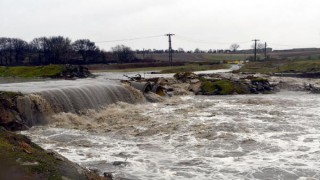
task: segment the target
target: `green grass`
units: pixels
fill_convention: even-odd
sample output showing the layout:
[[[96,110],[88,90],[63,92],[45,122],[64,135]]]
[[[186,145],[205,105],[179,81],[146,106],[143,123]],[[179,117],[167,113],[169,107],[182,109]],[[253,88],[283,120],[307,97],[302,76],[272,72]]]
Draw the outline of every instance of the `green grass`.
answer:
[[[218,80],[214,82],[209,81],[203,78],[199,79],[202,81],[202,91],[206,94],[213,95],[211,94],[222,95],[231,95],[235,93],[240,94],[249,94],[249,90],[241,85],[240,83],[237,83],[226,79],[222,80]]]
[[[103,70],[95,70],[92,72],[134,72],[153,71],[160,71],[160,73],[169,73],[188,72],[197,71],[210,70],[223,69],[227,69],[231,66],[227,64],[216,64],[210,65],[210,63],[188,63],[183,66],[170,66],[154,67],[134,68],[121,69]]]
[[[213,62],[217,61],[230,60],[244,60],[250,56],[249,54],[202,54],[202,58],[207,61]]]
[[[20,174],[24,174],[24,177],[46,177],[49,179],[61,179],[60,168],[59,170],[60,162],[56,160],[53,156],[48,155],[45,151],[38,146],[30,142],[25,136],[19,135],[9,132],[5,132],[0,129],[0,151],[1,155],[0,157],[1,165],[6,164],[8,166],[0,170],[0,174],[6,174],[5,169],[9,167],[17,169]],[[19,162],[38,162],[38,165],[22,166]],[[27,153],[26,154],[25,148],[26,149],[31,152]],[[22,144],[27,145],[24,148]]]
[[[167,69],[161,71],[161,73],[171,73],[188,72],[200,71],[209,70],[226,69],[227,69],[231,66],[227,64],[218,64],[212,65],[190,64],[186,64],[185,66],[179,67],[171,67]]]
[[[213,54],[207,53],[177,53],[173,54],[173,61],[176,62],[202,62],[206,61],[211,62],[218,62],[226,60],[244,60],[250,56],[252,56],[252,54],[231,54],[233,53],[227,54],[219,54],[211,53]],[[160,54],[149,54],[145,55],[146,60],[147,58],[159,60],[165,62],[169,61],[168,60],[168,55],[167,53],[164,53]],[[137,57],[142,59],[143,58],[142,54],[138,54]]]
[[[97,70],[90,70],[93,72],[132,72],[149,71],[160,71],[172,68],[173,67],[167,66],[163,66],[165,67],[150,67],[138,68],[134,68],[118,69],[113,69]],[[182,66],[176,66],[179,67],[184,67]]]
[[[240,72],[259,73],[263,73],[267,74],[272,73],[299,73],[316,72],[320,72],[320,60],[271,60],[273,61],[252,62],[250,62],[246,64],[239,70]]]
[[[22,77],[26,78],[33,77],[52,77],[59,76],[59,75],[63,70],[63,66],[59,65],[49,65],[47,66],[24,66],[4,67],[0,67],[0,76],[5,77]]]

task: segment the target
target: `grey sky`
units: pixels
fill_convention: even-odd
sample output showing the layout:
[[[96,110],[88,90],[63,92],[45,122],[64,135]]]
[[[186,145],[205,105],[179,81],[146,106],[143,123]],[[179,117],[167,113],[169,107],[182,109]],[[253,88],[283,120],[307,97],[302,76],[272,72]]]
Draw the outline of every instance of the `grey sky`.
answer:
[[[252,43],[252,39],[257,38],[267,42],[271,47],[279,49],[299,47],[320,47],[320,0],[314,0],[0,0],[0,37],[17,37],[29,41],[35,37],[60,35],[69,37],[73,40],[87,38],[93,41],[105,41],[150,36],[163,35],[170,32],[178,35],[173,38],[173,48],[181,47],[186,50],[195,48],[206,49],[228,48],[232,42],[240,42],[240,48],[249,48]],[[125,44],[135,49],[150,48],[163,49],[167,48],[167,36],[132,41],[101,43],[96,45],[107,50],[118,44]]]

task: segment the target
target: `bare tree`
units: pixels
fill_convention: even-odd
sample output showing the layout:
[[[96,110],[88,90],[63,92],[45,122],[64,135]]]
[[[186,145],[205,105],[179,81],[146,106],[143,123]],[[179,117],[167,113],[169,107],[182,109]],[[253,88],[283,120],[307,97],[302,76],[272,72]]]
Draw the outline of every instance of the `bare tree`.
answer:
[[[240,47],[240,45],[235,43],[233,44],[231,44],[230,49],[231,51],[236,52]]]
[[[181,53],[185,53],[184,49],[182,48],[178,48],[178,52]]]
[[[28,48],[28,43],[25,41],[20,39],[12,38],[11,41],[11,46],[13,51],[15,55],[14,57],[15,61],[15,64],[22,64],[25,58],[25,53],[27,52]]]
[[[128,62],[132,62],[135,58],[134,53],[131,48],[124,45],[118,45],[116,46],[111,48],[113,53],[114,58],[119,62],[121,63]]]
[[[36,64],[47,64],[49,56],[48,51],[48,39],[45,37],[34,38],[30,43],[30,49],[32,52],[37,54]]]
[[[57,37],[52,37],[48,38],[48,47],[49,59],[50,63],[57,64],[62,63],[66,63],[69,53],[71,49],[71,41],[69,38],[65,38],[61,36],[55,36]]]
[[[79,39],[81,40],[77,40],[73,43],[72,44],[72,49],[81,55],[82,59],[84,63],[87,63],[89,57],[92,56],[90,57],[94,56],[95,52],[99,51],[98,50],[98,49],[95,44],[96,43],[89,41],[91,40],[85,39]]]

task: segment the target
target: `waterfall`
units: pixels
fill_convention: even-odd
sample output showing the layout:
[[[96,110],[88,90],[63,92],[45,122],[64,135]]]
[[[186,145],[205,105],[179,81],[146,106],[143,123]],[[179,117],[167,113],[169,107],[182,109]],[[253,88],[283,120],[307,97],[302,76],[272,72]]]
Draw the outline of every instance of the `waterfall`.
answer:
[[[94,83],[78,86],[55,88],[47,89],[25,95],[17,99],[17,107],[20,115],[27,125],[30,126],[44,124],[47,122],[46,118],[51,115],[55,113],[63,112],[80,113],[89,109],[95,109],[97,110],[102,107],[111,104],[119,102],[134,103],[142,102],[145,100],[143,95],[137,90],[131,87],[123,85],[117,84],[112,84]]]

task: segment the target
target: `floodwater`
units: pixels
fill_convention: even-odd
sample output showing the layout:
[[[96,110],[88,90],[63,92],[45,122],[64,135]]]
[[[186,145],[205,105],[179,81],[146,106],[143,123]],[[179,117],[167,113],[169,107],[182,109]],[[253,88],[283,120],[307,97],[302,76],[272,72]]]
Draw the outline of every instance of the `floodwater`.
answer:
[[[94,73],[98,77],[93,78],[70,80],[43,79],[39,78],[35,79],[17,78],[7,78],[0,77],[0,91],[8,91],[19,92],[28,94],[29,93],[33,93],[51,90],[55,90],[73,88],[81,88],[86,86],[105,85],[120,85],[119,80],[128,80],[127,76],[131,77],[140,74],[144,78],[152,78],[159,77],[172,78],[174,74],[152,74],[149,72],[104,72],[102,73]],[[220,73],[229,72],[234,69],[238,67],[234,65],[229,69],[214,70],[202,71],[195,72],[196,74],[205,73]]]
[[[269,180],[274,179],[293,180],[320,179],[320,96],[303,92],[281,92],[276,94],[264,95],[204,96],[186,96],[169,98],[162,102],[154,103],[129,104],[121,103],[110,105],[99,111],[89,110],[84,114],[62,113],[53,115],[48,125],[35,127],[22,133],[30,136],[33,141],[46,149],[52,149],[63,155],[69,159],[91,169],[97,169],[100,173],[107,172],[112,173],[116,179],[227,179],[262,179]]]

